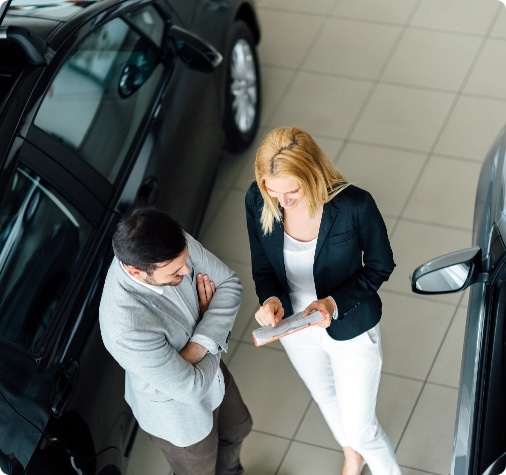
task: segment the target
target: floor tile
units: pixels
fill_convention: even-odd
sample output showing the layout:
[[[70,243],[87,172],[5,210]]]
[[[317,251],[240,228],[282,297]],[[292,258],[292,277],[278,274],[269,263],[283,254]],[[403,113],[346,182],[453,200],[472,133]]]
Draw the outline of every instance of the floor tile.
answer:
[[[287,455],[282,464],[278,475],[296,475],[319,474],[338,474],[343,464],[343,454],[340,452],[323,448],[315,447],[295,442],[290,446],[290,448]]]
[[[462,358],[466,320],[467,316],[467,308],[463,307],[459,307],[446,336],[440,351],[437,356],[436,360],[428,379],[431,382],[458,388],[459,384]]]
[[[171,471],[170,466],[160,449],[154,444],[146,433],[141,429],[139,429],[131,452],[129,465],[127,470],[126,475],[134,475],[145,474],[147,469],[149,469],[149,473],[160,475],[168,475]],[[149,467],[146,467],[146,460],[149,460]]]
[[[433,156],[429,162],[418,182],[404,212],[403,217],[432,223],[472,230],[474,213],[474,204],[478,180],[482,164],[459,160],[449,159]]]
[[[263,36],[259,48],[259,54],[262,62],[268,65],[281,66],[295,68],[299,66],[325,18],[284,11],[279,11],[260,8],[259,13],[263,32],[269,32]]]
[[[505,57],[506,51],[506,41],[503,39],[499,40],[495,39],[488,39],[466,84],[464,90],[467,93],[498,97],[506,100],[506,84],[502,81],[498,81],[497,78],[506,76],[506,65],[504,61],[498,61],[497,58]]]
[[[334,15],[364,20],[392,23],[404,24],[407,20],[417,2],[416,0],[377,0],[373,2],[366,0],[340,0],[334,12]]]
[[[227,192],[231,189],[245,193],[249,185],[254,179],[254,164],[256,148],[261,139],[259,135],[255,140],[250,149],[240,154],[227,156],[222,162],[219,169],[215,187],[220,187],[225,188]]]
[[[203,245],[210,251],[220,258],[226,261],[229,266],[233,267],[232,263],[235,262],[250,264],[250,256],[248,244],[244,203],[244,193],[239,191],[230,190],[223,201],[219,212],[214,215],[212,226],[208,226],[204,231],[200,238]]]
[[[403,208],[426,159],[426,154],[401,151],[385,147],[375,147],[348,142],[336,164],[337,168],[350,181],[356,185],[369,191],[375,200],[382,214],[399,216]]]
[[[477,2],[474,0],[446,0],[443,2],[439,0],[422,0],[411,23],[413,25],[420,27],[481,35],[486,33],[493,20],[498,8],[497,2]]]
[[[404,296],[383,292],[381,296],[383,303],[383,316],[381,322],[381,328],[384,354],[383,369],[387,373],[405,377],[411,377],[423,381],[427,378],[434,362],[435,356],[442,344],[456,308],[452,305],[434,302],[418,296]]]
[[[268,123],[270,118],[274,112],[279,107],[279,103],[296,73],[292,70],[279,68],[274,66],[265,66],[262,70],[262,89],[261,106],[262,110],[261,119],[261,124]]]
[[[296,441],[327,448],[335,450],[341,450],[341,448],[333,436],[316,403],[312,401],[310,406],[302,421],[301,425],[294,437]]]
[[[471,232],[459,230],[433,225],[401,220],[394,232],[391,241],[395,261],[397,265],[388,282],[383,284],[382,289],[411,294],[410,275],[413,270],[427,261],[444,254],[471,247]],[[462,298],[460,292],[451,295],[431,296],[431,299],[452,303]]]
[[[229,366],[244,399],[252,415],[255,430],[279,436],[292,438],[310,402],[310,396],[305,386],[296,373],[284,352],[276,351],[266,347],[256,348],[251,344],[240,343]]]
[[[405,87],[379,84],[351,136],[353,140],[365,141],[374,144],[379,144],[406,148],[417,151],[430,151],[448,113],[454,98],[452,94],[448,94]]]
[[[275,474],[284,457],[289,445],[289,440],[262,433],[255,432],[255,428],[243,442],[241,454],[241,462],[247,475],[264,475]]]
[[[447,155],[468,158],[482,162],[485,156],[505,122],[505,116],[504,112],[506,104],[502,101],[473,97],[461,96],[458,101],[448,121],[435,148],[435,152]]]
[[[438,475],[448,475],[450,468],[450,457],[453,441],[453,430],[455,419],[457,390],[433,385],[427,383],[415,408],[414,413],[399,447],[397,451],[397,456],[400,464],[417,469],[425,470]]]
[[[260,5],[262,8],[269,7],[278,10],[286,10],[294,12],[302,12],[314,14],[325,14],[329,12],[334,4],[334,0],[262,0]]]
[[[377,417],[384,430],[387,434],[395,450],[400,441],[405,429],[413,408],[419,396],[422,389],[422,383],[408,378],[404,378],[388,374],[382,374],[378,395],[377,408]]]
[[[335,162],[338,153],[341,149],[343,144],[342,140],[326,138],[319,137],[316,133],[313,137],[320,147],[331,161]]]
[[[246,152],[247,156],[244,156],[244,162],[241,168],[239,175],[235,177],[234,183],[229,183],[229,186],[241,192],[245,195],[248,188],[255,179],[255,173],[254,166],[256,153],[260,144],[267,134],[271,129],[271,127],[261,127],[250,149]]]
[[[456,91],[461,87],[479,48],[483,39],[478,37],[441,32],[437,32],[410,28],[405,32],[381,79],[385,81],[391,81],[430,88],[441,89]]]
[[[246,264],[236,263],[231,263],[230,265],[233,270],[237,272],[243,286],[243,293],[241,305],[232,333],[232,338],[237,339],[242,337],[246,329],[254,319],[254,313],[259,307],[258,299],[255,292],[253,280],[251,276],[251,266]],[[248,341],[252,341],[249,338]]]
[[[210,197],[208,198],[208,202],[203,221],[201,225],[199,233],[197,237],[201,240],[207,229],[212,226],[213,221],[216,214],[220,212],[220,208],[224,199],[228,192],[227,188],[215,185],[212,190]]]
[[[411,468],[406,468],[405,466],[401,466],[402,474],[405,475],[433,475],[433,474],[428,472],[416,470]]]
[[[279,108],[272,116],[269,125],[274,127],[295,125],[303,128],[313,135],[328,135],[339,139],[347,135],[371,87],[370,83],[357,81],[319,74],[300,72],[296,77]]]
[[[375,24],[336,19],[328,19],[303,65],[304,69],[320,72],[372,79],[376,79],[385,61],[401,31],[401,27],[382,24]]]
[[[506,9],[500,1],[499,13],[496,18],[496,21],[490,34],[493,38],[501,38],[506,39]]]

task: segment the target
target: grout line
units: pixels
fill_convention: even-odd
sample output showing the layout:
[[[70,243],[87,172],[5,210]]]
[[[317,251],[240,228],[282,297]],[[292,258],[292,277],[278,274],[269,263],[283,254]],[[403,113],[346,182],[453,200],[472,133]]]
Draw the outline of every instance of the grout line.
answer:
[[[472,234],[472,226],[468,228],[452,225],[440,223],[436,223],[433,221],[427,221],[406,217],[399,216],[395,217],[386,213],[382,216],[389,219],[395,219],[400,222],[406,222],[423,225],[450,230],[462,232],[466,232]]]
[[[397,228],[404,214],[420,180],[425,172],[437,146],[453,115],[459,101],[462,96],[463,91],[475,67],[493,28],[498,18],[501,6],[499,5],[496,13],[490,24],[486,33],[482,36],[482,40],[459,88],[456,93],[453,101],[443,121],[440,129],[428,153],[425,161],[419,171],[417,176],[397,219],[394,224],[391,231],[391,236],[394,236]]]
[[[327,15],[320,15],[322,19],[322,22],[318,30],[315,34],[313,38],[309,43],[306,50],[305,54],[303,54],[296,68],[293,69],[293,73],[286,85],[270,115],[271,116],[266,117],[265,124],[272,124],[272,119],[282,103],[283,103],[295,80],[298,75],[302,70],[302,66],[305,62],[309,56],[314,46],[318,40],[321,36],[325,27],[328,22],[330,17],[326,14]]]
[[[312,399],[310,395],[308,403],[305,410],[302,415],[294,431],[292,436],[289,440],[289,442],[285,451],[285,452],[281,458],[277,468],[274,474],[275,475],[279,474],[283,464],[293,443],[296,435],[302,425],[312,403]]]
[[[454,313],[452,317],[444,335],[431,365],[428,370],[427,375],[423,383],[418,396],[415,402],[408,418],[406,421],[404,428],[399,438],[399,442],[397,444],[395,448],[395,453],[398,450],[412,418],[415,412],[422,395],[424,391],[428,384],[441,387],[448,387],[448,386],[443,385],[427,381],[428,379],[447,336],[450,328],[457,314],[459,306],[464,296],[463,294],[459,300]],[[449,387],[451,390],[456,388]]]
[[[380,69],[375,80],[373,80],[372,84],[349,129],[346,134],[346,137],[336,155],[335,162],[337,163],[342,155],[348,144],[352,135],[361,119],[369,103],[377,88],[386,69],[397,49],[400,43],[403,38],[411,20],[419,7],[419,5],[422,0],[418,0],[412,10],[402,27],[390,51]]]

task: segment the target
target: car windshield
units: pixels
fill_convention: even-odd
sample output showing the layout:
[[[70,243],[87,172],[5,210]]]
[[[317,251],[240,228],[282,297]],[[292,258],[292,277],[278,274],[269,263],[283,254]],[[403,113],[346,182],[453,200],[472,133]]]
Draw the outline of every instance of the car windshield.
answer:
[[[119,17],[102,26],[82,41],[60,69],[43,100],[34,122],[36,126],[65,145],[71,153],[86,161],[110,182],[114,183],[137,133],[156,96],[163,70],[154,43],[161,42],[165,24],[154,8],[148,7],[129,17],[129,24]],[[149,35],[152,42],[138,33],[138,29]]]
[[[0,339],[7,340],[35,354],[47,328],[53,323],[58,304],[69,282],[81,250],[89,237],[90,226],[71,206],[37,176],[27,168],[20,168],[15,175],[8,190],[7,197],[0,206]]]

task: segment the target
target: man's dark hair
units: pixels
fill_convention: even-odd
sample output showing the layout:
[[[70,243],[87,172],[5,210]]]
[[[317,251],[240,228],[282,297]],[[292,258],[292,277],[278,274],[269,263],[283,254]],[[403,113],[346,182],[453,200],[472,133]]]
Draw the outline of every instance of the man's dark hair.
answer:
[[[123,264],[133,266],[149,274],[156,270],[158,264],[172,260],[180,255],[184,250],[187,244],[183,230],[179,223],[165,212],[154,208],[137,208],[128,216],[122,219],[118,224],[112,239],[113,250],[116,256]]]

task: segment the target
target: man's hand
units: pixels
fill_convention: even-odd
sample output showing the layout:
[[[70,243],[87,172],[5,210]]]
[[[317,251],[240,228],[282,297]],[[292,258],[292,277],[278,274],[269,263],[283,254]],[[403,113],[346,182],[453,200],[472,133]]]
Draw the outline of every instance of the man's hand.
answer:
[[[206,312],[208,308],[212,298],[216,290],[216,287],[213,281],[208,278],[210,277],[206,274],[198,273],[197,276],[197,287],[198,299],[200,310],[201,316]]]
[[[192,365],[196,364],[202,360],[206,354],[208,350],[203,346],[197,343],[189,341],[182,349],[179,353],[181,357]]]
[[[281,321],[284,315],[284,309],[280,300],[278,297],[271,297],[264,302],[264,303],[255,314],[255,318],[261,326],[270,326],[274,327]]]

